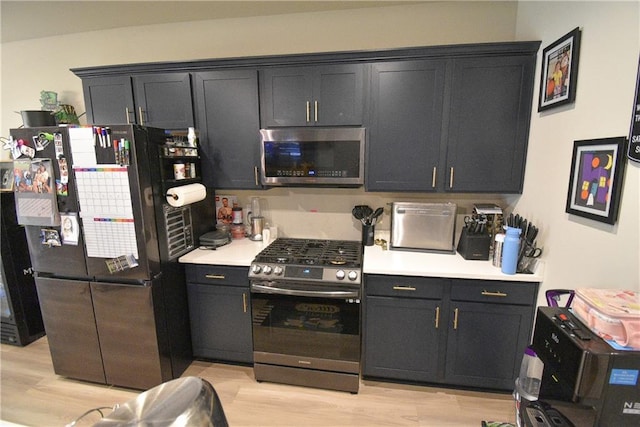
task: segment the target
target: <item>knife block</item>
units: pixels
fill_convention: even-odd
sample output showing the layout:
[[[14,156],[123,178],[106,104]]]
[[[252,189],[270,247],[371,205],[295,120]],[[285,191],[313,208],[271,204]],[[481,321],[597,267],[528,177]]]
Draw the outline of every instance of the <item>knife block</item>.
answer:
[[[457,247],[457,251],[467,260],[489,260],[489,255],[491,240],[490,234],[484,233],[473,234],[468,232],[467,228],[463,228]]]

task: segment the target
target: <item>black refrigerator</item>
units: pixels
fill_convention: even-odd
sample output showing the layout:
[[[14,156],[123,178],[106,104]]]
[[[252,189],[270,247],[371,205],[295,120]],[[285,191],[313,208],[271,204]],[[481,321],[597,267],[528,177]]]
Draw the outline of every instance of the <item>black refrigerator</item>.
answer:
[[[13,345],[26,346],[44,335],[44,328],[31,265],[24,228],[17,223],[11,181],[5,181],[5,174],[11,175],[6,179],[12,179],[12,162],[2,162],[2,166],[4,187],[0,195],[1,218],[0,231],[0,294],[1,342]]]
[[[35,281],[55,372],[66,377],[138,389],[146,389],[180,376],[192,360],[188,308],[184,271],[177,258],[195,247],[198,237],[215,225],[213,195],[206,191],[203,200],[180,206],[169,205],[166,195],[168,188],[184,185],[199,185],[199,174],[174,176],[173,163],[192,165],[194,172],[200,170],[197,147],[175,149],[183,144],[162,130],[134,125],[106,125],[87,127],[58,127],[13,129],[10,134],[14,144],[14,168],[16,209],[18,220],[25,228]]]

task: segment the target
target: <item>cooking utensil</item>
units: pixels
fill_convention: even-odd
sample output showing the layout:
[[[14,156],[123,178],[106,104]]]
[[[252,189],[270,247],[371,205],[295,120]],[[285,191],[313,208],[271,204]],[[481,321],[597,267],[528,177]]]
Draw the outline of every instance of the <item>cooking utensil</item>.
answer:
[[[370,222],[372,225],[376,223],[378,218],[383,214],[384,209],[383,207],[379,207],[368,217],[370,218]]]
[[[362,211],[359,206],[355,206],[352,210],[352,213],[353,217],[359,220],[363,220]]]
[[[373,212],[372,208],[370,206],[366,205],[364,205],[363,207],[362,205],[363,217],[366,221],[370,221],[370,217]]]

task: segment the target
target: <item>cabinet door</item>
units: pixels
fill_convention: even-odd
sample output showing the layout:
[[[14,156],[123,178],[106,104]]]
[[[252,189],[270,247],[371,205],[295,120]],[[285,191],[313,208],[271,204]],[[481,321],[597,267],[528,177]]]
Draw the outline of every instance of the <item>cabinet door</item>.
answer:
[[[311,106],[313,85],[312,87],[313,75],[309,67],[293,67],[289,68],[267,69],[261,72],[261,114],[263,127],[296,126],[306,126],[311,123],[312,105]]]
[[[449,384],[502,389],[512,389],[519,370],[524,349],[528,343],[532,320],[532,307],[501,304],[491,304],[451,301],[447,343],[445,374],[445,382]]]
[[[219,286],[188,283],[187,287],[188,292],[192,339],[194,356],[207,358],[249,363],[253,363],[253,351],[249,291],[249,287],[231,286]]]
[[[131,80],[129,76],[114,76],[112,77],[103,77],[87,78],[82,80],[87,120],[88,124],[126,124],[135,123],[135,108]]]
[[[262,127],[297,126],[328,126],[361,125],[363,121],[364,95],[364,64],[349,64],[345,65],[333,65],[314,67],[295,67],[261,70],[261,89]]]
[[[521,193],[523,181],[531,111],[535,57],[524,57],[456,59],[453,63],[453,77],[451,83],[451,105],[448,125],[447,174],[446,191],[472,192]]]
[[[167,375],[163,376],[154,311],[154,303],[152,295],[152,286],[123,285],[100,283],[92,283],[91,288],[93,297],[95,314],[107,383],[122,386],[146,390],[172,378]],[[171,373],[170,367],[166,370]]]
[[[133,77],[133,82],[135,94],[135,100],[137,108],[138,124],[165,129],[175,129],[184,130],[194,126],[193,108],[190,77],[189,73],[168,73],[166,74],[157,74]]]
[[[202,154],[203,178],[205,185],[219,189],[253,189],[260,188],[258,169],[260,164],[259,139],[258,78],[256,70],[234,70],[195,73],[195,92],[199,122],[201,129],[200,142]]]
[[[313,92],[311,119],[314,125],[322,126],[359,125],[363,124],[364,86],[364,64],[353,64],[352,65],[332,66],[319,67],[315,72]]]
[[[363,374],[378,377],[419,381],[435,381],[438,377],[438,358],[439,348],[441,301],[437,300],[368,296],[365,301],[364,362]]]
[[[77,379],[100,383],[106,383],[103,366],[89,282],[82,281],[55,279],[37,277],[35,280],[42,314],[54,369],[56,374]]]
[[[438,60],[432,61],[407,61],[373,64],[372,69],[371,100],[366,181],[366,188],[370,191],[436,191],[445,174],[438,166],[441,160],[441,134],[444,92],[445,61]]]

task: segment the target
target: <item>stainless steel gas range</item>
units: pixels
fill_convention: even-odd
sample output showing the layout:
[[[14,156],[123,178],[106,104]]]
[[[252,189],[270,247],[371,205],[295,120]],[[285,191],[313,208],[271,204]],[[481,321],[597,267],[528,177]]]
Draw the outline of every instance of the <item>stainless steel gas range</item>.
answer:
[[[359,386],[360,358],[360,308],[362,265],[362,244],[358,241],[279,238],[256,256],[250,268],[251,300],[253,321],[254,369],[256,380],[307,386],[352,392],[357,393]]]

